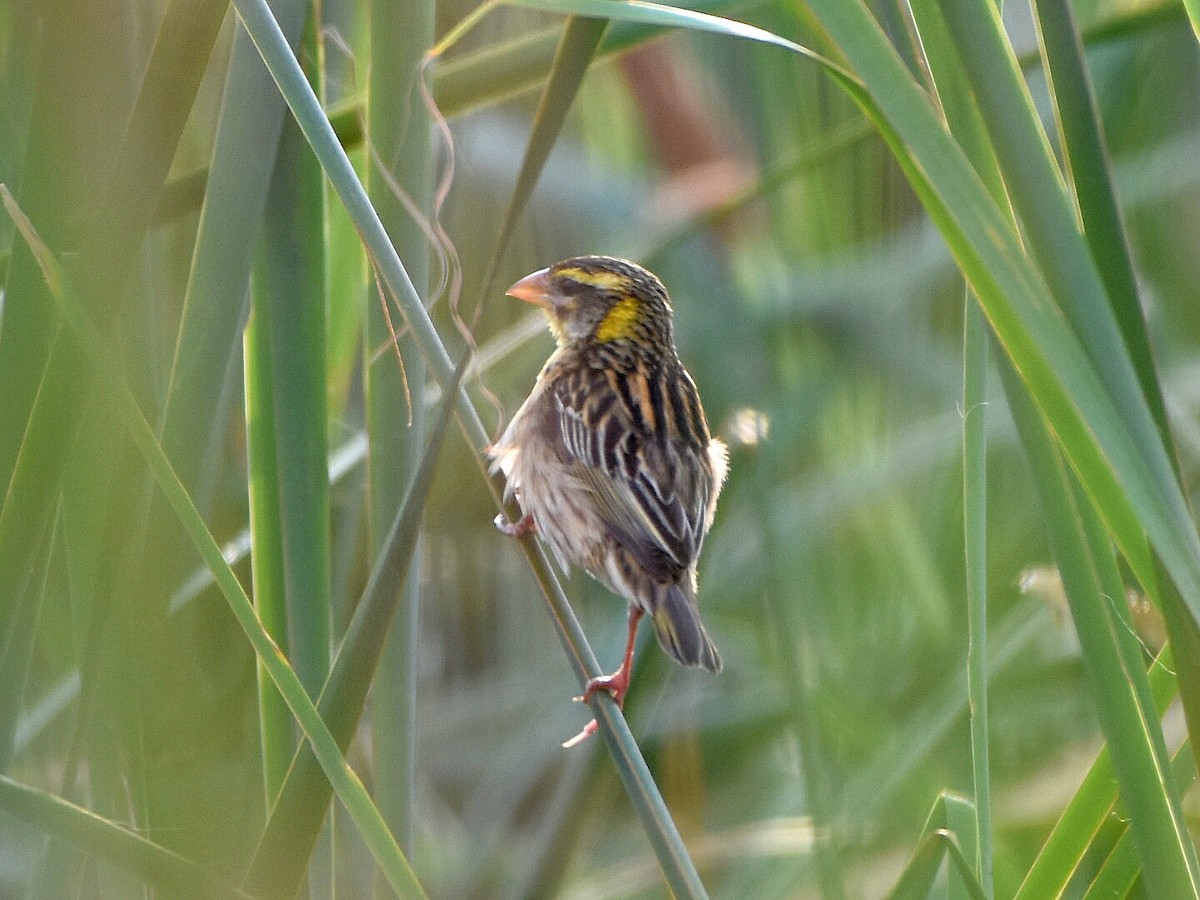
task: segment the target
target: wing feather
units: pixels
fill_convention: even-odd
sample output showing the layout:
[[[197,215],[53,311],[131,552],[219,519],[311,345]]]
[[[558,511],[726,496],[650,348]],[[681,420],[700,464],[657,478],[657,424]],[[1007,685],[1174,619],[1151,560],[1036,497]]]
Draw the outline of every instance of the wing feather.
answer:
[[[714,479],[707,453],[708,434],[694,386],[688,376],[667,378],[655,373],[652,380],[635,373],[622,378],[611,371],[592,369],[563,382],[555,392],[564,447],[578,465],[578,475],[592,493],[598,515],[647,572],[658,579],[676,580],[695,563],[708,525]],[[697,423],[704,433],[697,435]]]

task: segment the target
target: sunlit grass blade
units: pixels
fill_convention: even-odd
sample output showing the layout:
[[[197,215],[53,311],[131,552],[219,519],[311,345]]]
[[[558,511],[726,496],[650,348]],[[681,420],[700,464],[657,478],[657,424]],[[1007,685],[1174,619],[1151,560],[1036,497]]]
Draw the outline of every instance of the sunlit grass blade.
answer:
[[[1130,829],[1126,828],[1108,854],[1084,895],[1085,900],[1102,900],[1106,898],[1130,896],[1134,886],[1140,877],[1145,884],[1141,861]],[[1185,741],[1171,758],[1171,773],[1181,795],[1187,792],[1196,778],[1196,771],[1188,741]]]
[[[1071,878],[1078,869],[1095,836],[1118,802],[1117,785],[1108,748],[1104,746],[1033,862],[1013,900],[1036,900],[1043,897],[1061,895]],[[1174,661],[1168,648],[1151,664],[1147,677],[1159,716],[1164,714],[1176,691],[1176,683],[1173,675]]]
[[[419,536],[420,523],[456,395],[468,357],[459,364],[452,390],[443,400],[422,455],[395,516],[349,626],[336,655],[329,677],[321,691],[318,708],[343,753],[353,737],[397,607],[406,600],[403,591]],[[244,882],[251,892],[292,897],[328,806],[331,788],[309,746],[303,744],[297,751]]]
[[[805,48],[772,32],[754,26],[701,11],[655,3],[648,0],[505,0],[515,5],[576,16],[596,17],[654,26],[695,29],[777,45],[796,52],[809,53]]]
[[[59,310],[83,349],[102,388],[106,390],[121,423],[152,472],[157,483],[192,542],[209,567],[232,612],[293,713],[327,775],[394,889],[403,894],[424,896],[409,865],[356,774],[350,768],[290,665],[260,624],[245,593],[174,470],[139,407],[110,360],[101,331],[74,294],[57,263],[7,189],[0,184],[0,198],[41,266]]]
[[[1014,373],[1005,370],[1006,392],[1030,465],[1079,638],[1097,712],[1109,746],[1122,797],[1152,891],[1163,896],[1193,897],[1197,891],[1197,867],[1195,851],[1182,817],[1179,798],[1170,776],[1164,739],[1140,657],[1140,645],[1134,637],[1122,599],[1124,593],[1108,539],[1062,462]]]
[[[489,295],[518,220],[526,207],[598,46],[608,26],[608,19],[573,16],[566,23],[535,117],[515,184],[498,231],[487,273],[483,280],[482,296]]]
[[[1178,463],[1141,304],[1129,241],[1113,184],[1112,169],[1096,103],[1070,5],[1062,0],[1040,0],[1033,4],[1067,166],[1087,240],[1158,432],[1178,471]],[[1190,616],[1175,584],[1166,576],[1156,585],[1146,586],[1161,606],[1172,643],[1177,649],[1181,694],[1191,733],[1200,735],[1200,625]]]
[[[435,0],[376,0],[370,4],[371,61],[365,111],[367,146],[366,182],[370,198],[398,254],[422,296],[430,294],[434,259],[440,259],[446,288],[454,277],[444,248],[431,246],[430,221],[433,217],[435,141],[425,97],[427,70],[422,61],[435,39]],[[363,337],[365,349],[363,368],[369,455],[367,474],[368,542],[372,559],[384,552],[393,513],[398,508],[426,444],[424,387],[428,380],[421,354],[409,336],[393,334],[393,316],[386,314],[386,298],[371,284],[367,291]],[[376,800],[404,849],[412,848],[416,817],[417,751],[418,742],[417,683],[420,659],[418,630],[421,613],[421,564],[410,566],[401,611],[385,646],[372,696],[375,712],[371,720],[375,766],[390,775],[376,786]],[[419,542],[413,553],[419,560],[423,552]]]
[[[264,626],[286,652],[313,697],[327,675],[330,643],[330,596],[329,497],[326,462],[325,316],[322,177],[297,127],[286,121],[265,210],[264,227],[271,238],[262,244],[252,291],[253,314],[246,338],[248,472],[252,515],[254,599]],[[260,672],[260,732],[262,736],[267,807],[273,802],[294,750],[289,713],[264,672]]]
[[[1186,10],[1194,31],[1199,39],[1200,37],[1200,0],[1184,0],[1183,4]]]
[[[879,113],[875,121],[978,295],[1006,352],[1013,360],[1138,577],[1146,583],[1154,583],[1153,564],[1146,550],[1144,534],[1148,534],[1188,602],[1200,605],[1200,550],[1195,532],[1144,404],[1125,389],[1121,401],[1129,403],[1141,425],[1131,429],[1065,323],[1055,314],[1044,283],[1029,264],[1001,214],[987,200],[954,144],[937,124],[929,105],[877,26],[859,5],[815,0],[812,5],[872,91],[862,102]],[[841,80],[842,85],[858,96],[857,82]]]
[[[135,832],[65,800],[21,784],[0,773],[0,807],[6,814],[30,823],[46,834],[75,845],[103,861],[123,868],[170,895],[182,897],[247,897],[251,896],[196,863],[144,838]]]
[[[0,742],[0,770],[6,770],[12,754],[28,664],[32,657],[35,637],[37,592],[31,589],[29,574],[37,569],[35,560],[50,529],[57,486],[56,473],[61,473],[75,427],[60,414],[79,386],[72,366],[63,363],[76,353],[67,334],[57,334],[42,381],[35,396],[10,481],[0,506],[0,574],[11,587],[0,600],[0,621],[5,627],[0,646]]]
[[[271,370],[270,325],[252,312],[246,328],[244,344],[245,404],[247,427],[247,474],[252,593],[257,614],[265,630],[286,654],[288,648],[286,594],[281,529],[281,508],[273,396],[274,378]],[[282,697],[274,686],[264,666],[258,665],[258,712],[265,808],[269,809],[286,774],[293,750],[292,718]]]
[[[182,320],[179,327],[162,428],[164,447],[186,485],[193,481],[221,397],[225,367],[213,361],[232,359],[240,348],[240,337],[245,317],[244,300],[259,236],[285,110],[245,31],[236,28],[207,182],[204,209],[196,239]],[[307,3],[291,0],[280,5],[281,25],[291,41],[297,41],[302,30]]]
[[[987,494],[986,385],[989,368],[989,335],[986,319],[969,287],[965,288],[964,303],[963,376],[963,469],[964,557],[968,611],[967,674],[969,701],[976,843],[975,874],[986,897],[993,896],[993,858],[987,676]],[[912,7],[926,59],[947,123],[996,203],[1002,208],[1005,200],[1000,174],[982,122],[957,56],[953,52],[939,6],[931,2],[916,2]]]
[[[974,828],[975,812],[969,800],[944,792],[936,800],[923,829],[923,835],[909,863],[895,886],[888,896],[890,900],[914,900],[930,896],[943,862],[949,861],[949,873],[948,897],[969,897],[973,900],[986,900],[986,895],[974,873],[962,845],[963,828]]]
[[[536,87],[548,77],[561,38],[561,27],[554,26],[531,34],[523,35],[503,44],[466,52],[440,63],[434,73],[433,86],[435,99],[444,115],[451,117],[470,111],[476,107],[497,102],[519,92]],[[662,33],[664,27],[630,21],[613,24],[607,32],[597,52],[597,56],[608,56],[641,44]],[[755,0],[692,0],[679,6],[713,14],[728,13],[752,4]]]
[[[112,170],[105,173],[96,208],[85,219],[68,210],[59,179],[70,179],[72,165],[91,165],[92,159],[70,160],[64,142],[75,126],[56,120],[70,111],[57,92],[78,90],[73,78],[95,78],[70,66],[64,72],[61,57],[71,55],[69,41],[98,39],[77,34],[91,25],[87,16],[47,26],[30,43],[42,58],[30,80],[41,79],[31,116],[38,126],[33,129],[21,179],[26,205],[41,211],[43,221],[55,221],[55,232],[81,231],[72,238],[84,252],[79,269],[88,273],[89,300],[108,317],[130,303],[118,289],[143,241],[158,192],[162,189],[223,14],[220,3],[179,1],[168,4],[131,110],[115,104],[105,111],[119,118],[124,130],[96,140],[95,154],[111,153]],[[87,395],[77,348],[60,330],[56,314],[29,254],[19,243],[6,275],[0,343],[0,381],[4,386],[6,413],[0,429],[0,583],[13,584],[30,568],[42,526],[58,499],[62,472],[71,450],[70,436],[83,418],[81,411]],[[0,687],[0,762],[6,757],[16,714],[6,690]],[[9,631],[2,655],[17,659],[29,656],[33,632]],[[0,598],[0,623],[11,623],[21,592],[10,591]],[[177,38],[179,28],[187,29],[187,40]]]

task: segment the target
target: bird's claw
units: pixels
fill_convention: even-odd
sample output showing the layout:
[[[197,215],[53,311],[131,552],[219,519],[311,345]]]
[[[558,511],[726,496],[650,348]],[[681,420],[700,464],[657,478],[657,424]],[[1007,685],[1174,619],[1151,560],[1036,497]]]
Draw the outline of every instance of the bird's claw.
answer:
[[[494,518],[494,524],[500,532],[510,537],[521,538],[529,534],[536,533],[536,524],[531,513],[527,513],[515,522],[508,522],[501,512]]]
[[[580,744],[598,730],[598,722],[593,718],[577,735],[567,741],[563,742],[562,747],[565,749],[570,749]]]
[[[624,699],[629,686],[630,676],[627,670],[622,669],[611,675],[594,677],[588,681],[582,694],[573,698],[575,702],[586,703],[597,693],[603,691],[609,693],[612,698],[619,708],[623,708]],[[598,730],[598,722],[593,718],[578,735],[563,743],[564,748],[569,749],[580,744]]]

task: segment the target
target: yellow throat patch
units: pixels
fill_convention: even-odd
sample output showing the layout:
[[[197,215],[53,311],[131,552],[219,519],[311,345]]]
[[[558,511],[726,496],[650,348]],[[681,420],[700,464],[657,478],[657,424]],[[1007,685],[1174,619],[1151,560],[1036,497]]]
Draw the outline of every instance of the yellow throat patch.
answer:
[[[633,296],[623,296],[608,312],[597,328],[595,335],[595,339],[600,342],[608,342],[630,336],[640,317],[640,302]]]

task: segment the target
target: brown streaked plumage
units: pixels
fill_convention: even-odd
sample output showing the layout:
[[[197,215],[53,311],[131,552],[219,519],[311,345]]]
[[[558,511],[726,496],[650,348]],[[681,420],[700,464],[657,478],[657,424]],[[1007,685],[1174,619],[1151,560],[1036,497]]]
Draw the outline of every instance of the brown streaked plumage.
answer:
[[[630,603],[629,638],[622,666],[612,675],[589,681],[584,697],[605,689],[621,704],[627,689],[636,628],[643,613],[650,613],[660,645],[681,664],[720,672],[722,659],[702,626],[696,602],[696,564],[727,468],[725,444],[711,437],[695,385],[677,356],[672,335],[672,315],[666,291],[654,275],[631,262],[605,257],[578,257],[529,275],[510,288],[508,294],[543,307],[559,345],[540,372],[533,390],[489,453],[519,498],[525,517],[506,531],[519,534],[535,527],[565,570],[574,562]],[[596,730],[593,721],[572,743]]]

